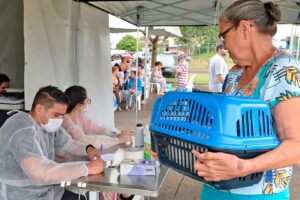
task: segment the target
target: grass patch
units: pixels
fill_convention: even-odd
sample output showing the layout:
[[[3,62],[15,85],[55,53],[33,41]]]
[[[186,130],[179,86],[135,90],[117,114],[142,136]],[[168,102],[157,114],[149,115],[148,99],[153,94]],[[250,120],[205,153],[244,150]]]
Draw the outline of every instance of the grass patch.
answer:
[[[207,74],[196,74],[196,78],[195,76],[193,83],[196,84],[208,84],[209,80],[209,75]],[[166,78],[167,83],[169,83],[174,84],[176,80],[175,78]],[[193,74],[189,74],[189,79],[192,75]]]
[[[189,69],[197,70],[197,69],[201,70],[210,68],[209,67],[209,62],[211,58],[216,54],[213,53],[206,53],[204,54],[196,55],[192,57],[189,67]],[[230,58],[226,56],[224,58],[226,63],[227,63],[228,68],[231,68],[234,64]]]

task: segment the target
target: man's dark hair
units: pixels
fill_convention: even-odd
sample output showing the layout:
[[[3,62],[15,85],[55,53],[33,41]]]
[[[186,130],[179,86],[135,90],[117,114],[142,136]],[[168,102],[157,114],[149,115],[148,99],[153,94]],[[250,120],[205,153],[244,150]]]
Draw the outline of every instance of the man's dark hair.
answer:
[[[155,66],[161,65],[163,63],[159,61],[156,61],[155,64]]]
[[[222,44],[218,44],[216,48],[217,53],[219,50],[220,49],[224,49],[224,45]]]
[[[77,104],[83,104],[85,99],[87,98],[87,93],[85,88],[81,86],[77,86],[75,85],[66,89],[65,93],[68,97],[70,102],[68,107],[67,109],[67,113],[70,113],[74,109]]]
[[[36,107],[39,103],[40,104],[46,108],[44,109],[48,109],[52,107],[56,103],[67,105],[69,104],[69,100],[67,95],[56,87],[50,85],[45,87],[40,88],[38,92],[36,93],[32,106],[31,110],[33,111]]]
[[[4,82],[9,82],[10,80],[7,75],[3,74],[0,74],[0,84],[2,84]]]
[[[141,69],[144,69],[144,65],[140,63],[139,62],[138,67],[141,67]]]

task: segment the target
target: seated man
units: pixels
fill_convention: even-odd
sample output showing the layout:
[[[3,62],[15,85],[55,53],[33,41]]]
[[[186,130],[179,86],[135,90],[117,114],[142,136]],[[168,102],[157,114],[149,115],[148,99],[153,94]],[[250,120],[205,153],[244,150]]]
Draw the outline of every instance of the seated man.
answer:
[[[23,112],[19,112],[8,119],[4,124],[0,130],[0,178],[1,186],[0,199],[13,200],[19,199],[28,200],[38,199],[47,200],[61,200],[78,199],[78,195],[68,191],[64,191],[58,184],[63,181],[71,180],[91,174],[97,174],[102,172],[104,168],[104,162],[100,158],[100,151],[98,151],[90,145],[83,144],[77,141],[72,140],[70,136],[61,127],[63,121],[63,117],[67,109],[69,100],[67,96],[57,88],[52,86],[48,86],[40,89],[37,93],[34,99],[31,110],[28,114]],[[90,161],[87,165],[81,162],[59,163],[54,161],[55,155],[62,156],[66,153],[70,153],[76,155],[86,155],[86,150]]]
[[[9,87],[9,85],[10,79],[4,74],[0,74],[0,97],[1,95],[1,94],[5,89]]]
[[[129,80],[129,89],[124,92],[124,97],[126,101],[126,110],[132,109],[133,110],[135,109],[136,99],[137,95],[141,95],[142,93],[142,81],[139,76],[138,78],[137,76],[137,72],[133,70],[131,72],[131,76]],[[131,108],[130,101],[131,95],[133,95],[133,100],[132,104],[133,104]]]

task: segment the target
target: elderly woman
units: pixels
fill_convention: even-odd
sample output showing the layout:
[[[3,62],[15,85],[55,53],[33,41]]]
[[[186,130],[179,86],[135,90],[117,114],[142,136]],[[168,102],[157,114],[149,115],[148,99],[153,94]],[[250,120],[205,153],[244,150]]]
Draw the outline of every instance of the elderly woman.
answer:
[[[156,63],[155,61],[155,65],[152,69],[151,76],[151,81],[152,83],[156,83],[160,84],[160,94],[164,94],[165,91],[166,93],[166,80],[163,76],[162,73],[162,69],[163,63],[159,61],[157,61]]]
[[[208,152],[200,154],[199,152],[193,151],[197,158],[195,168],[198,174],[208,181],[214,181],[227,180],[236,177],[242,177],[252,173],[260,172],[264,172],[265,174],[261,181],[256,185],[245,188],[236,189],[226,192],[215,189],[204,184],[201,195],[201,200],[216,199],[228,199],[232,200],[241,199],[258,199],[271,200],[280,199],[282,200],[289,199],[288,185],[292,175],[292,166],[300,161],[300,132],[299,123],[300,103],[300,91],[299,76],[300,65],[293,57],[276,49],[272,43],[272,36],[276,33],[277,29],[276,23],[280,21],[281,16],[278,5],[270,2],[264,3],[258,0],[241,0],[234,3],[224,11],[220,19],[219,27],[220,31],[219,37],[224,43],[225,47],[228,51],[230,56],[236,65],[230,71],[223,86],[224,93],[239,96],[249,96],[262,99],[268,103],[274,119],[276,132],[281,142],[280,146],[273,150],[254,158],[246,160],[235,156],[223,153],[212,153]]]

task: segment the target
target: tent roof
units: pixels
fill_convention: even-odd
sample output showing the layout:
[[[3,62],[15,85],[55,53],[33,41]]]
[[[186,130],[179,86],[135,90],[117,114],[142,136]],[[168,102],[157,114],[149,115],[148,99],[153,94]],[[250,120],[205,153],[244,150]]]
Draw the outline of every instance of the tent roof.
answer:
[[[125,22],[122,20],[118,18],[111,15],[109,15],[109,21],[110,33],[117,33],[136,32],[138,28],[138,27],[129,23]],[[170,26],[165,27],[161,26],[157,26],[159,27],[151,27],[148,29],[150,35],[155,35],[169,37],[182,37],[182,35],[179,27],[178,26],[174,26],[170,27]],[[139,29],[140,31],[145,33],[145,28],[143,27],[139,27]]]
[[[94,6],[123,19],[133,24],[140,26],[168,26],[191,25],[207,25],[217,23],[217,15],[216,8],[220,7],[220,13],[236,0],[162,0],[153,0],[143,1],[139,0],[123,1],[119,1],[111,0],[107,1],[99,0],[80,0]],[[279,5],[282,12],[282,19],[281,23],[299,23],[300,4],[300,0],[272,0]],[[271,0],[262,0],[266,2]]]

